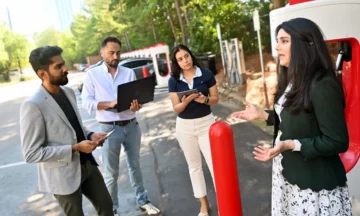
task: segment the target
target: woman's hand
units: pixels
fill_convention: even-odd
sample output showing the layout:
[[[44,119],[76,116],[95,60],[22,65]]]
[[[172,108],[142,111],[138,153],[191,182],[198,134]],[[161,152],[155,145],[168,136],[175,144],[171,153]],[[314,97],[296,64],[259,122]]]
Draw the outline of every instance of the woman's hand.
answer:
[[[200,92],[198,97],[194,99],[196,102],[201,103],[205,103],[207,97]]]
[[[266,121],[267,119],[267,113],[264,111],[260,109],[259,109],[254,105],[245,101],[243,103],[246,107],[246,109],[241,111],[235,112],[231,115],[231,117],[238,118],[246,120],[252,120],[264,118]]]
[[[187,104],[188,104],[193,100],[199,96],[199,95],[198,93],[194,93],[188,96],[183,95],[181,102],[183,102]]]
[[[278,141],[274,147],[272,148],[266,148],[262,146],[255,147],[254,150],[253,154],[255,155],[254,159],[264,162],[266,162],[272,159],[284,151],[294,149],[295,147],[294,141],[292,140],[286,140],[284,141]]]

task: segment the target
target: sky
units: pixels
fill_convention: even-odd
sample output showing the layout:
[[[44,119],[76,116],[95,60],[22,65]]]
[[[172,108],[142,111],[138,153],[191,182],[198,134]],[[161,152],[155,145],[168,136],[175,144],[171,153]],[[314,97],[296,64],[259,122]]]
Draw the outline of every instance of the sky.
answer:
[[[67,1],[65,0],[0,0],[0,19],[8,23],[7,8],[9,9],[13,32],[23,34],[27,36],[31,36],[36,32],[40,32],[45,29],[49,27],[54,26],[55,28],[59,27],[59,19],[56,7],[55,1]],[[73,10],[75,14],[80,12],[84,0],[71,0]]]

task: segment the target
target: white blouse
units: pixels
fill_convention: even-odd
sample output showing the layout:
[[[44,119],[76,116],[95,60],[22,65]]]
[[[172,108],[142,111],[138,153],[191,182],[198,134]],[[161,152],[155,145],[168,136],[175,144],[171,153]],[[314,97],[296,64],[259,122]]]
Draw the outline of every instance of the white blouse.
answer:
[[[287,93],[291,90],[292,84],[289,84],[284,92],[284,93],[275,104],[274,107],[275,111],[277,114],[279,118],[280,122],[281,122],[281,116],[280,114],[283,109],[283,106],[281,106],[285,103],[286,99],[286,93]],[[296,139],[292,141],[296,142],[295,143],[295,149],[294,147],[293,151],[300,151],[301,149],[301,143],[297,140]],[[279,141],[280,141],[280,139],[282,132],[279,130],[275,143]]]

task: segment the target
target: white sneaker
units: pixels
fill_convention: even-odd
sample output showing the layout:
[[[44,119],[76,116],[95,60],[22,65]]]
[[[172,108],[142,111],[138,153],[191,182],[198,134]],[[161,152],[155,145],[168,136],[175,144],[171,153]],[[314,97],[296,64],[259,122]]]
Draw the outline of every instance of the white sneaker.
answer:
[[[200,216],[210,216],[212,211],[212,210],[210,205],[207,213],[203,213],[201,212],[197,215]]]
[[[152,204],[150,202],[148,203],[143,205],[139,207],[141,210],[145,212],[149,215],[157,214],[160,213],[160,210]]]

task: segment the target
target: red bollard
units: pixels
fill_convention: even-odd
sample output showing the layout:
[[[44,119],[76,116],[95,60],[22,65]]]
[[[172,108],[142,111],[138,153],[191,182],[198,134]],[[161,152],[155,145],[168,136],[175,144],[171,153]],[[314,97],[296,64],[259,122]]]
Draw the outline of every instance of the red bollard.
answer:
[[[226,122],[218,121],[213,124],[210,128],[209,133],[213,165],[215,182],[217,202],[218,206],[219,216],[242,216],[242,209],[239,186],[237,170],[235,150],[234,146],[233,133],[231,127]]]
[[[289,0],[289,4],[292,5],[306,2],[313,1],[311,0]]]
[[[149,72],[147,67],[145,66],[142,67],[143,78],[145,78],[149,77]]]

